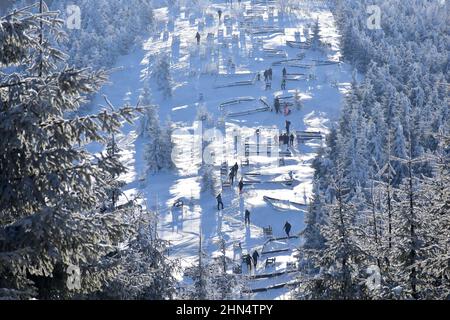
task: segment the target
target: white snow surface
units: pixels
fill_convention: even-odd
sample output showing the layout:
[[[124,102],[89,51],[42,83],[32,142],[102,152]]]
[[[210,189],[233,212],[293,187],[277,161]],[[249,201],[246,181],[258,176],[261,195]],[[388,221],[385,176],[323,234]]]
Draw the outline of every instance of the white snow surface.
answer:
[[[148,36],[142,45],[130,54],[121,57],[117,63],[118,71],[113,73],[110,84],[104,87],[93,102],[94,106],[105,104],[102,95],[106,95],[116,107],[126,102],[137,104],[149,58],[156,54],[167,53],[171,60],[171,72],[174,84],[173,97],[165,100],[151,81],[154,103],[159,105],[161,123],[170,117],[178,129],[194,130],[198,104],[202,103],[213,117],[215,127],[223,133],[239,128],[242,134],[253,135],[258,128],[284,129],[286,119],[292,122],[291,131],[302,130],[327,132],[330,126],[337,118],[343,97],[351,81],[352,68],[344,63],[308,68],[286,67],[288,73],[315,74],[315,80],[287,81],[287,90],[281,90],[282,66],[273,66],[272,89],[266,91],[263,76],[258,82],[255,74],[269,68],[274,62],[286,59],[295,59],[302,51],[305,55],[301,63],[314,65],[314,60],[339,60],[338,35],[332,15],[328,8],[316,3],[293,9],[281,18],[275,5],[252,4],[248,1],[243,1],[240,8],[236,2],[232,10],[226,2],[216,1],[206,10],[213,14],[215,21],[200,32],[202,36],[200,47],[196,45],[195,35],[198,29],[198,22],[205,18],[197,14],[195,24],[191,24],[184,8],[175,19],[174,32],[169,32],[169,39],[164,39],[162,31]],[[295,261],[296,250],[301,244],[302,238],[276,241],[268,244],[262,228],[272,226],[274,238],[286,236],[282,228],[287,220],[293,225],[291,235],[299,235],[304,227],[304,211],[278,211],[262,199],[266,196],[301,203],[308,202],[311,194],[313,170],[311,164],[322,142],[314,140],[299,145],[296,141],[292,157],[287,156],[285,166],[274,165],[279,161],[263,153],[258,156],[250,156],[250,167],[240,168],[239,177],[247,172],[257,172],[266,176],[287,176],[291,170],[296,183],[291,187],[276,183],[263,183],[244,186],[244,194],[240,195],[236,186],[223,189],[224,211],[217,212],[215,196],[210,192],[201,192],[199,171],[201,159],[193,159],[189,147],[193,136],[176,131],[174,141],[177,147],[186,151],[179,153],[176,170],[145,176],[145,163],[143,157],[143,142],[137,133],[138,119],[135,125],[125,125],[118,141],[123,150],[123,159],[130,171],[123,177],[128,184],[125,189],[126,196],[142,194],[147,206],[159,213],[159,237],[170,241],[170,257],[181,261],[183,267],[195,264],[197,260],[200,233],[203,239],[203,248],[209,257],[219,256],[219,234],[223,235],[228,247],[227,255],[233,259],[233,244],[241,241],[244,254],[255,250],[288,248],[288,251],[262,255],[255,274],[286,271],[286,262]],[[272,108],[275,96],[293,95],[297,89],[303,103],[301,111],[291,107],[292,112],[288,117],[269,111],[236,117],[226,117],[226,112],[237,112],[263,106],[259,99],[263,96]],[[297,49],[286,46],[286,40],[295,40],[294,33],[299,30],[303,42],[304,27],[310,23],[311,28],[318,17],[323,41],[330,44],[325,51]],[[220,156],[216,162],[218,174],[221,162],[226,161],[232,166],[236,161],[240,166],[246,157],[234,155],[234,141],[228,137],[223,144],[219,139],[211,143]],[[258,10],[263,20],[258,20],[255,25],[271,27],[274,33],[252,35],[246,32],[244,41],[240,39],[243,25],[238,22],[249,18],[250,9]],[[250,279],[248,288],[261,288],[295,280],[296,272],[270,278]],[[219,75],[204,74],[211,62],[207,41],[207,33],[214,33],[214,49],[219,52]],[[289,299],[289,287],[244,296],[245,299]],[[239,43],[234,43],[223,22],[219,24],[216,11],[219,7],[232,22],[232,31],[239,39]],[[163,27],[169,19],[167,7],[155,10],[155,16]],[[245,98],[253,97],[256,101],[244,101],[240,104],[225,106],[221,111],[220,104],[240,97]],[[172,204],[181,197],[188,200],[182,213],[172,209]],[[179,35],[181,43],[179,54],[172,52],[172,38]],[[248,85],[217,88],[218,84],[234,83],[238,81],[250,81]],[[244,226],[244,209],[251,210],[251,227]],[[266,269],[265,259],[276,256],[276,264]],[[268,12],[271,6],[275,7],[273,20],[269,19]],[[222,44],[218,43],[218,29],[224,32]],[[234,71],[227,64],[230,57],[235,65]],[[287,54],[287,58],[280,57],[272,52]],[[219,154],[224,147],[228,150],[226,155]],[[179,274],[181,287],[185,280]],[[199,102],[200,93],[204,101]],[[248,273],[243,265],[243,273]]]

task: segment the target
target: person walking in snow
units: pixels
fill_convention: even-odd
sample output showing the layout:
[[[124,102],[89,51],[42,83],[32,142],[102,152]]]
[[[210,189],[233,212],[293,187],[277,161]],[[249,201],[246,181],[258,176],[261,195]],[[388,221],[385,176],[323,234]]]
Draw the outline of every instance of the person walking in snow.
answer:
[[[273,72],[272,68],[269,68],[268,73],[269,80],[272,81],[273,73]]]
[[[242,194],[244,186],[243,179],[242,177],[238,185],[239,189],[239,193]]]
[[[195,37],[197,40],[197,45],[200,45],[201,36],[200,36],[199,32],[197,32]]]
[[[230,184],[233,186],[234,184],[234,180],[235,176],[234,167],[233,167],[230,172],[229,175]]]
[[[281,90],[286,90],[286,79],[283,79],[281,83]]]
[[[283,228],[286,233],[289,238],[290,236],[290,232],[292,227],[290,223],[287,220]]]
[[[221,210],[222,209],[223,210],[224,209],[224,205],[223,203],[221,194],[220,194],[216,197],[217,201],[217,210]],[[221,209],[220,208],[221,206]]]
[[[287,71],[285,67],[284,67],[282,72],[283,76],[283,78],[284,80],[287,76]]]
[[[295,137],[293,133],[291,133],[290,138],[290,146],[293,147],[294,145]]]
[[[247,264],[247,269],[249,272],[250,273],[252,269],[252,256],[251,258],[250,254],[247,254],[245,258],[246,266]]]
[[[268,72],[266,69],[264,72],[264,80],[267,84],[268,78]]]
[[[246,227],[248,225],[249,227],[250,223],[250,212],[247,208],[245,211],[245,223]]]
[[[233,167],[235,178],[237,175],[239,170],[239,166],[237,162],[236,162],[234,166]]]
[[[254,251],[252,256],[255,270],[256,270],[258,260],[260,256],[257,250]]]
[[[274,106],[276,114],[280,113],[280,107],[281,107],[279,98],[277,97],[276,97],[274,102]]]
[[[218,10],[219,22],[221,21],[222,14],[222,10],[220,9]]]
[[[288,136],[290,135],[290,130],[291,122],[288,120],[286,120],[285,127],[286,127],[286,131]]]

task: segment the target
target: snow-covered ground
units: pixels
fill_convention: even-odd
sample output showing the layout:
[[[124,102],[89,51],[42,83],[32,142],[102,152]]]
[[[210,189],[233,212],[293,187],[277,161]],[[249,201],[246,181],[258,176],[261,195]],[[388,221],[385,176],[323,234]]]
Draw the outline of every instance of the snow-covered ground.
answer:
[[[104,104],[102,94],[107,95],[114,105],[120,106],[125,100],[136,105],[149,59],[152,55],[167,52],[171,60],[171,71],[174,83],[173,98],[165,99],[154,90],[153,99],[160,107],[160,117],[163,122],[169,115],[177,128],[174,138],[177,150],[185,150],[178,155],[177,170],[144,177],[145,167],[143,156],[143,141],[138,137],[135,126],[126,125],[119,140],[129,172],[125,178],[127,195],[142,193],[149,208],[157,209],[159,216],[159,236],[170,241],[170,256],[181,260],[184,266],[193,265],[197,259],[200,233],[203,239],[203,248],[211,258],[219,253],[219,235],[223,235],[228,247],[227,255],[233,259],[233,244],[241,241],[244,253],[256,250],[271,251],[277,248],[284,251],[262,255],[255,274],[281,272],[279,276],[248,280],[251,289],[270,287],[295,280],[295,273],[284,273],[288,261],[295,261],[296,248],[301,244],[301,237],[267,243],[262,228],[272,226],[274,238],[285,237],[283,226],[287,220],[293,225],[292,234],[298,235],[304,227],[304,209],[281,211],[265,202],[264,196],[302,203],[310,197],[312,174],[311,162],[322,142],[315,140],[300,145],[296,142],[291,157],[286,157],[284,166],[279,166],[279,158],[274,156],[279,150],[274,142],[272,158],[265,152],[249,157],[250,167],[242,167],[246,155],[234,153],[234,139],[230,138],[232,132],[238,132],[243,141],[246,135],[256,140],[255,131],[260,128],[262,142],[269,136],[274,141],[273,134],[284,130],[286,119],[292,122],[291,131],[302,130],[326,132],[332,121],[336,121],[343,96],[351,81],[352,69],[345,64],[315,65],[315,60],[339,60],[338,36],[331,12],[325,7],[311,5],[296,9],[281,17],[276,7],[269,17],[270,5],[255,4],[245,1],[231,9],[230,5],[217,1],[209,9],[215,20],[210,24],[205,23],[200,46],[196,44],[195,36],[203,17],[197,16],[194,24],[182,9],[167,40],[162,32],[149,36],[142,46],[129,55],[121,57],[117,63],[118,70],[111,76],[111,81],[93,101],[94,105]],[[192,151],[192,133],[199,130],[195,121],[199,104],[203,105],[213,116],[212,126],[228,137],[224,141],[217,139],[208,147],[216,150],[218,173],[221,163],[226,161],[232,166],[236,161],[240,166],[239,178],[250,172],[260,175],[244,177],[262,182],[245,186],[244,193],[240,195],[236,186],[223,188],[224,211],[217,212],[215,196],[210,192],[201,192],[199,172],[201,158],[198,153]],[[275,96],[295,95],[296,89],[304,104],[300,111],[291,106],[292,112],[288,117],[268,111],[247,115],[231,117],[226,114],[262,107],[261,96],[272,107]],[[273,66],[272,88],[267,90],[263,79],[257,81],[256,74],[263,71],[279,60],[296,59],[301,52],[306,56],[299,62],[312,68],[286,67],[289,74],[305,73],[307,79],[287,82],[287,90],[281,90],[282,66]],[[295,40],[294,34],[299,31],[303,38],[306,25],[312,26],[318,17],[323,40],[330,45],[325,52],[292,48],[286,45],[287,40]],[[253,299],[289,299],[289,286],[247,295]],[[190,201],[181,214],[171,210],[175,200],[182,197]],[[267,33],[244,33],[244,21],[255,21],[255,32],[266,26]],[[162,26],[168,23],[170,13],[164,8],[156,10],[155,15]],[[239,97],[252,97],[256,100],[219,108],[221,104]],[[286,177],[292,172],[295,182],[292,187],[270,181],[274,179]],[[231,29],[218,22],[216,11],[219,7],[229,18]],[[251,226],[246,228],[244,224],[244,209],[251,210]],[[172,52],[172,39],[178,35],[180,39],[180,52]],[[210,66],[219,64],[220,75],[213,75],[204,73]],[[265,269],[266,258],[276,257],[276,264]],[[246,85],[225,87],[238,81],[250,82]],[[214,33],[214,40],[208,44],[207,33]],[[230,58],[235,65],[234,72],[228,64]],[[223,39],[219,39],[217,30],[223,30]]]

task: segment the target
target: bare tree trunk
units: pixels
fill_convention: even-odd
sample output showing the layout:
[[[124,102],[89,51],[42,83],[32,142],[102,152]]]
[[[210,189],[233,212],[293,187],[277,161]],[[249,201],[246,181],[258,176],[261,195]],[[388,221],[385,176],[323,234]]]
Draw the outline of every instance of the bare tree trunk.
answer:
[[[346,237],[345,227],[345,223],[343,215],[343,210],[344,210],[343,206],[342,193],[342,184],[341,177],[339,177],[339,180],[337,186],[337,196],[339,216],[340,222],[340,226],[341,240],[343,243],[345,246],[344,242]],[[342,272],[344,279],[343,278],[342,297],[343,299],[347,299],[349,298],[347,294],[348,292],[349,285],[347,277],[347,257],[345,253],[342,258]]]
[[[43,47],[42,49],[43,43],[43,23],[41,19],[40,24],[40,33],[39,37],[40,47],[40,58],[39,73],[39,77],[42,77],[43,73]],[[40,0],[40,4],[39,11],[42,16],[43,13],[43,0]]]
[[[415,219],[413,186],[412,167],[412,146],[411,135],[409,132],[409,155],[408,164],[409,186],[408,194],[409,198],[409,203],[410,225],[410,241],[411,245],[409,257],[409,266],[411,267],[410,280],[411,288],[413,297],[416,299],[418,298],[417,293],[416,283],[417,277],[417,272],[415,267],[416,257],[416,248]]]
[[[372,180],[371,191],[371,202],[372,212],[373,224],[373,228],[375,244],[377,245],[377,250],[379,245],[378,231],[376,217],[376,206],[374,196],[374,191],[373,182]],[[377,264],[380,269],[381,267],[381,263],[379,258],[377,254]]]
[[[388,174],[387,193],[388,216],[388,243],[389,249],[392,249],[392,214],[391,193],[391,185],[392,181],[391,176],[391,134],[389,129],[388,140],[388,166],[387,170]]]

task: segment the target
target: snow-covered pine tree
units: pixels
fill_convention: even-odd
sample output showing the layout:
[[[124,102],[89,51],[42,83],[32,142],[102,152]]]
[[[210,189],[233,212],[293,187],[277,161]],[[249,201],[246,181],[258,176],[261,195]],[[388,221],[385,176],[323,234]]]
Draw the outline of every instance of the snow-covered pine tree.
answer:
[[[241,275],[234,274],[228,271],[228,266],[232,261],[226,254],[226,247],[227,245],[222,233],[221,232],[219,239],[219,246],[220,256],[214,259],[211,264],[210,269],[210,280],[214,288],[213,292],[214,296],[213,295],[212,299],[227,300],[234,300],[238,299],[241,295],[244,288],[244,282]]]
[[[436,137],[439,142],[438,153],[431,155],[432,159],[433,174],[432,178],[428,177],[424,177],[421,185],[422,195],[419,205],[428,209],[428,214],[424,218],[425,240],[422,247],[417,254],[422,258],[420,262],[417,266],[421,283],[420,289],[422,297],[429,299],[448,300],[450,296],[450,266],[448,262],[450,258],[450,238],[447,233],[450,228],[450,163],[449,159],[450,149],[450,136],[442,132]]]
[[[420,280],[418,277],[420,262],[422,258],[418,254],[422,247],[425,240],[425,229],[424,224],[426,220],[427,208],[419,205],[421,198],[421,179],[415,175],[415,165],[428,159],[412,158],[412,143],[411,134],[409,136],[406,158],[394,158],[405,165],[407,176],[402,180],[396,193],[393,207],[395,212],[394,221],[394,235],[393,268],[392,272],[396,287],[401,288],[401,298],[407,298],[420,299]]]
[[[349,0],[335,2],[332,10],[343,37],[341,43],[345,59],[352,62],[360,72],[365,72],[365,79],[360,86],[354,80],[344,106],[338,128],[327,139],[327,147],[322,149],[313,164],[320,193],[324,195],[326,203],[335,202],[335,190],[329,186],[336,172],[335,162],[346,163],[346,170],[344,177],[348,177],[348,168],[354,168],[365,175],[353,175],[353,187],[361,186],[353,197],[346,197],[343,202],[352,206],[357,198],[359,209],[370,214],[368,221],[358,219],[367,239],[372,239],[377,234],[373,222],[379,219],[380,246],[373,247],[367,240],[357,242],[367,252],[371,252],[369,261],[364,259],[357,265],[361,270],[374,261],[381,267],[382,279],[382,294],[370,292],[368,297],[400,298],[444,296],[448,278],[445,264],[447,243],[439,240],[439,235],[447,231],[446,223],[430,213],[437,208],[446,208],[446,198],[435,199],[427,190],[437,190],[425,183],[439,177],[434,162],[428,158],[421,161],[426,155],[438,156],[436,133],[449,122],[447,82],[443,77],[448,69],[448,50],[441,45],[450,39],[448,33],[441,32],[445,27],[446,12],[438,2],[427,2],[427,6],[411,1],[407,7],[398,6],[398,2],[374,1],[383,8],[382,32],[366,29],[366,3]],[[329,240],[328,234],[322,231],[325,241]],[[443,258],[437,262],[437,256],[442,253]],[[431,223],[433,219],[443,223]]]
[[[173,148],[172,135],[173,130],[171,121],[168,120],[165,127],[161,127],[158,112],[158,107],[154,105],[144,106],[145,111],[141,121],[141,135],[144,140],[145,147],[144,148],[144,158],[146,162],[147,173],[153,174],[164,169],[172,169],[174,166],[172,159],[172,152]]]
[[[203,250],[203,245],[202,236],[200,233],[199,239],[198,262],[196,266],[193,266],[185,269],[185,275],[194,281],[191,287],[186,288],[187,290],[182,293],[182,298],[190,299],[195,300],[206,300],[208,295],[208,286],[207,281],[208,273],[208,269],[205,265],[204,258],[205,260],[206,256]]]
[[[134,223],[141,215],[132,203],[101,213],[101,204],[108,200],[108,182],[103,178],[113,172],[119,174],[125,171],[118,154],[112,153],[91,154],[85,147],[92,142],[106,144],[111,135],[118,132],[122,121],[132,121],[135,112],[134,108],[126,107],[110,112],[106,110],[86,117],[66,118],[65,114],[77,110],[86,100],[87,95],[94,94],[107,79],[107,73],[103,71],[93,72],[89,69],[77,69],[65,66],[65,54],[49,45],[61,37],[63,21],[58,18],[58,13],[47,11],[45,4],[40,14],[36,15],[36,6],[31,6],[0,18],[0,108],[0,147],[2,151],[0,158],[0,296],[4,298],[25,299],[35,297],[41,299],[84,297],[89,294],[101,291],[119,276],[123,266],[120,258],[135,251],[123,245],[138,234]],[[152,266],[159,269],[158,278],[167,280],[166,263]]]
[[[322,43],[321,31],[319,21],[317,18],[313,26],[312,31],[311,40],[311,44],[312,48],[317,49],[321,47]]]
[[[210,260],[206,260],[207,257],[200,247],[199,254],[199,260],[197,266],[187,268],[184,274],[193,280],[193,285],[187,288],[187,291],[182,294],[181,298],[185,298],[197,300],[235,300],[240,298],[245,287],[245,283],[241,275],[238,275],[228,272],[227,266],[226,247],[225,241],[221,238],[219,245],[220,246],[221,256]]]
[[[63,48],[70,54],[69,62],[79,67],[105,67],[112,66],[120,54],[129,52],[133,45],[139,38],[140,34],[149,30],[154,24],[153,5],[153,1],[131,0],[125,2],[120,0],[99,0],[95,1],[85,0],[78,0],[75,4],[80,8],[82,28],[78,30],[72,28],[68,33],[69,41],[63,44]],[[65,13],[68,5],[73,4],[73,1],[63,0],[51,2],[50,8]],[[118,15],[121,19],[115,19]]]
[[[145,107],[145,111],[143,117],[144,129],[143,134],[145,146],[144,149],[144,158],[146,162],[147,173],[153,174],[161,170],[165,167],[163,153],[163,149],[165,146],[161,144],[161,138],[162,132],[159,121],[158,106],[150,105]]]
[[[299,268],[305,276],[314,276],[319,270],[311,261],[310,257],[314,255],[325,248],[325,239],[321,233],[321,228],[327,218],[323,216],[326,214],[323,200],[317,185],[318,181],[314,181],[314,187],[313,196],[308,211],[305,217],[305,228],[302,232],[302,236],[304,237],[304,243],[300,249],[299,262]]]
[[[314,194],[307,214],[305,218],[305,222],[306,226],[302,233],[305,240],[302,247],[305,250],[316,250],[323,249],[325,243],[325,239],[323,237],[320,232],[320,225],[324,223],[325,219],[324,215],[325,215],[324,205],[325,205],[319,192],[317,186],[317,182],[314,183],[315,186],[313,194]]]
[[[174,125],[169,116],[166,121],[165,125],[162,129],[161,138],[161,142],[162,146],[164,146],[162,149],[162,155],[165,166],[165,169],[173,169],[175,166],[174,161],[173,163],[172,155],[174,147],[173,136],[174,129]]]
[[[172,77],[170,71],[170,64],[168,56],[164,54],[160,54],[157,58],[154,68],[152,71],[152,77],[156,82],[158,90],[161,91],[164,98],[169,98],[172,96],[173,84]]]
[[[167,241],[156,238],[155,222],[158,218],[154,213],[145,211],[136,204],[130,203],[133,207],[137,215],[133,222],[137,227],[137,235],[128,244],[128,250],[121,254],[117,251],[116,255],[121,267],[120,271],[116,277],[106,285],[104,289],[100,292],[94,294],[89,298],[102,299],[139,300],[162,300],[174,298],[175,290],[175,284],[176,280],[173,276],[174,272],[180,271],[176,261],[169,261],[165,254],[167,249]]]
[[[336,176],[333,180],[333,186],[336,196],[334,203],[327,206],[327,217],[326,222],[320,225],[320,232],[326,240],[324,247],[318,250],[310,251],[306,251],[307,257],[316,269],[321,270],[316,274],[305,275],[298,289],[298,297],[305,299],[359,299],[367,297],[367,289],[362,281],[366,275],[364,267],[368,262],[367,258],[368,254],[360,245],[358,240],[361,235],[358,228],[354,224],[356,213],[355,206],[351,203],[347,203],[345,198],[351,188],[346,183],[343,166],[338,164],[337,169]]]
[[[151,91],[148,85],[148,81],[145,81],[145,84],[142,90],[139,98],[139,102],[140,106],[149,107],[146,113],[141,117],[137,131],[138,131],[139,137],[143,138],[147,138],[147,134],[152,124],[151,122],[154,116],[155,111],[152,105],[152,100]]]

